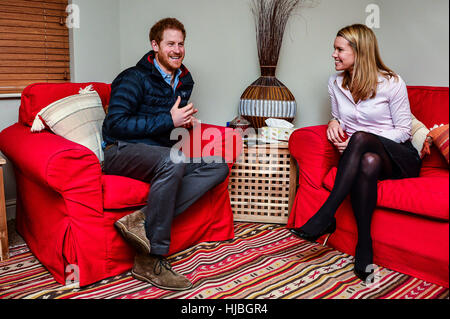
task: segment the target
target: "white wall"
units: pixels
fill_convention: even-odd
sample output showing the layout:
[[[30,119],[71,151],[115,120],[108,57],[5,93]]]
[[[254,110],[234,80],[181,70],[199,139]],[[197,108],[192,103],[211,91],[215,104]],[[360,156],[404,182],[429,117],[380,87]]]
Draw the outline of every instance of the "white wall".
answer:
[[[381,16],[381,27],[377,33],[381,48],[381,52],[386,64],[402,75],[408,85],[424,85],[449,86],[449,0],[431,0],[427,1],[417,0],[382,0],[380,5],[382,9]]]
[[[148,37],[149,28],[160,18],[171,16],[178,18],[184,23],[187,31],[185,63],[192,73],[196,84],[192,97],[203,122],[222,125],[236,116],[240,96],[247,86],[259,76],[253,17],[250,11],[250,0],[73,0],[80,8],[80,29],[71,29],[72,82],[94,81],[111,82],[120,71],[135,64],[150,48]],[[329,117],[329,104],[326,87],[327,79],[334,71],[331,55],[334,38],[338,29],[352,23],[364,23],[368,14],[364,11],[368,4],[377,4],[380,9],[380,28],[374,30],[378,38],[382,57],[387,65],[400,74],[409,85],[426,85],[449,86],[449,0],[320,0],[316,7],[301,10],[290,19],[285,34],[276,76],[294,93],[298,105],[296,127],[326,123]],[[0,100],[0,130],[16,122],[18,117],[19,99]],[[5,173],[7,202],[15,201],[15,185],[11,167],[8,163]]]
[[[76,82],[96,81],[105,82],[111,82],[120,70],[120,40],[119,23],[120,19],[119,14],[119,0],[73,0],[72,3],[78,5],[80,9],[80,29],[70,29],[71,63],[71,81]],[[8,160],[4,169],[5,193],[7,208],[7,218],[11,220],[15,215],[16,186],[13,169],[10,162]],[[0,131],[9,126],[17,122],[20,99],[2,99],[0,96]]]
[[[401,75],[409,85],[433,85],[448,86],[448,0],[321,0],[316,7],[300,9],[289,21],[283,42],[276,76],[292,91],[296,98],[298,106],[295,124],[299,127],[324,123],[329,119],[329,104],[326,86],[328,76],[334,72],[334,64],[331,57],[333,41],[338,29],[351,23],[366,23],[366,5],[377,4],[380,9],[380,28],[374,30],[378,38],[382,56],[388,66]],[[247,86],[259,76],[253,17],[250,11],[250,0],[168,0],[164,1],[120,0],[120,30],[121,46],[120,57],[122,70],[133,65],[149,49],[148,30],[158,19],[172,15],[184,23],[187,31],[185,64],[192,72],[196,85],[191,99],[199,109],[198,115],[204,122],[223,125],[237,115],[240,96]]]
[[[239,98],[245,88],[256,79],[259,70],[256,62],[257,56],[253,21],[249,15],[249,6],[246,0],[199,0],[187,1],[179,0],[157,1],[133,0],[131,1],[120,1],[121,23],[121,63],[123,69],[133,65],[150,49],[148,34],[150,28],[157,20],[169,16],[175,17],[185,24],[187,35],[185,44],[186,48],[186,56],[184,63],[192,73],[195,83],[194,90],[191,100],[199,110],[198,117],[208,123],[224,125],[236,115]]]
[[[119,0],[73,0],[72,3],[77,5],[80,10],[80,27],[71,29],[70,39],[71,43],[71,80],[74,82],[85,82],[89,81],[110,82],[113,80],[120,70],[120,49],[121,45],[120,36],[120,23]]]
[[[4,186],[6,202],[7,219],[12,219],[15,215],[15,210],[16,206],[15,202],[16,194],[16,187],[14,173],[11,163],[8,160],[6,164],[3,168],[4,176]],[[18,121],[18,111],[21,99],[17,98],[0,99],[0,131]],[[0,154],[4,155],[0,151]]]

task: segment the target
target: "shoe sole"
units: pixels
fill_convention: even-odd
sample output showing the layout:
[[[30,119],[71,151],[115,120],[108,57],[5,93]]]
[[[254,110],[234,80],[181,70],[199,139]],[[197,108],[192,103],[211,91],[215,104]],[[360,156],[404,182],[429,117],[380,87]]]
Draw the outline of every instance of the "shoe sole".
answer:
[[[188,287],[181,288],[173,287],[168,287],[160,285],[155,283],[151,280],[146,277],[136,274],[132,269],[131,273],[134,278],[143,281],[145,281],[161,289],[168,290],[179,291],[188,290],[192,288],[193,286],[192,282],[191,285]]]
[[[150,253],[151,250],[149,245],[144,241],[133,233],[128,231],[125,225],[120,222],[121,221],[115,221],[114,225],[125,239],[127,239],[132,242],[134,246],[142,252],[146,253]]]

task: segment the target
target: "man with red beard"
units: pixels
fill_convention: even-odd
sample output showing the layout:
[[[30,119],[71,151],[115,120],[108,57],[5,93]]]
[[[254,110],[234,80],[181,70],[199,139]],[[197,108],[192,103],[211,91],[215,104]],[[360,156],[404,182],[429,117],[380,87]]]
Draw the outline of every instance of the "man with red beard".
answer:
[[[149,282],[162,289],[183,290],[191,288],[192,284],[187,278],[174,271],[168,261],[163,256],[168,253],[170,244],[170,232],[173,218],[184,211],[210,189],[224,181],[228,174],[228,166],[222,158],[204,159],[200,161],[175,163],[171,158],[171,148],[177,141],[170,139],[170,133],[175,128],[181,127],[190,128],[196,121],[194,115],[197,111],[189,101],[194,83],[191,74],[182,63],[185,55],[184,43],[186,34],[183,24],[174,18],[166,18],[159,21],[151,28],[149,36],[152,50],[143,56],[136,66],[127,69],[118,75],[111,85],[111,96],[107,115],[103,123],[104,159],[103,169],[106,174],[119,175],[141,180],[151,184],[148,200],[149,205],[116,221],[115,226],[121,234],[136,250],[132,275],[137,279]]]

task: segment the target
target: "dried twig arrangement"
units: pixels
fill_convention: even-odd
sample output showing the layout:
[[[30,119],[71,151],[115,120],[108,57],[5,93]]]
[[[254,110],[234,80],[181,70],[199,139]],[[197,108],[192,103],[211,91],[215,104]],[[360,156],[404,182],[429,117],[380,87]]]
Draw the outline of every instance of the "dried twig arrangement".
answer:
[[[255,19],[257,45],[259,60],[261,66],[267,66],[276,67],[279,55],[285,29],[288,20],[294,9],[300,4],[304,4],[305,0],[253,0],[252,7],[251,9]]]
[[[283,83],[276,78],[276,70],[284,32],[289,18],[297,6],[306,7],[312,7],[321,0],[252,0],[252,6],[251,10],[255,19],[257,47],[261,72],[261,76],[248,87],[246,89],[241,96],[239,107],[239,113],[248,120],[254,128],[259,128],[266,125],[265,120],[269,118],[276,118],[285,120],[291,122],[295,119],[296,113],[296,104],[295,97]]]

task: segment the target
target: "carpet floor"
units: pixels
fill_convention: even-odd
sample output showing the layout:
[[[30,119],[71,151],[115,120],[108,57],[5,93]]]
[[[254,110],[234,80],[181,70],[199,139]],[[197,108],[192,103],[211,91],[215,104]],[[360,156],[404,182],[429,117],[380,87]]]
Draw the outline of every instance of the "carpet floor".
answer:
[[[161,290],[147,283],[133,279],[130,271],[81,288],[59,285],[31,253],[26,245],[20,245],[11,249],[11,259],[0,263],[0,299],[176,299],[298,299],[449,299],[449,289],[381,267],[375,284],[369,286],[358,279],[353,272],[353,257],[330,248],[302,240],[294,236],[282,225],[235,222],[235,238],[229,241],[201,243],[169,257],[174,269],[185,275],[193,282],[194,286],[191,290],[179,292]]]

